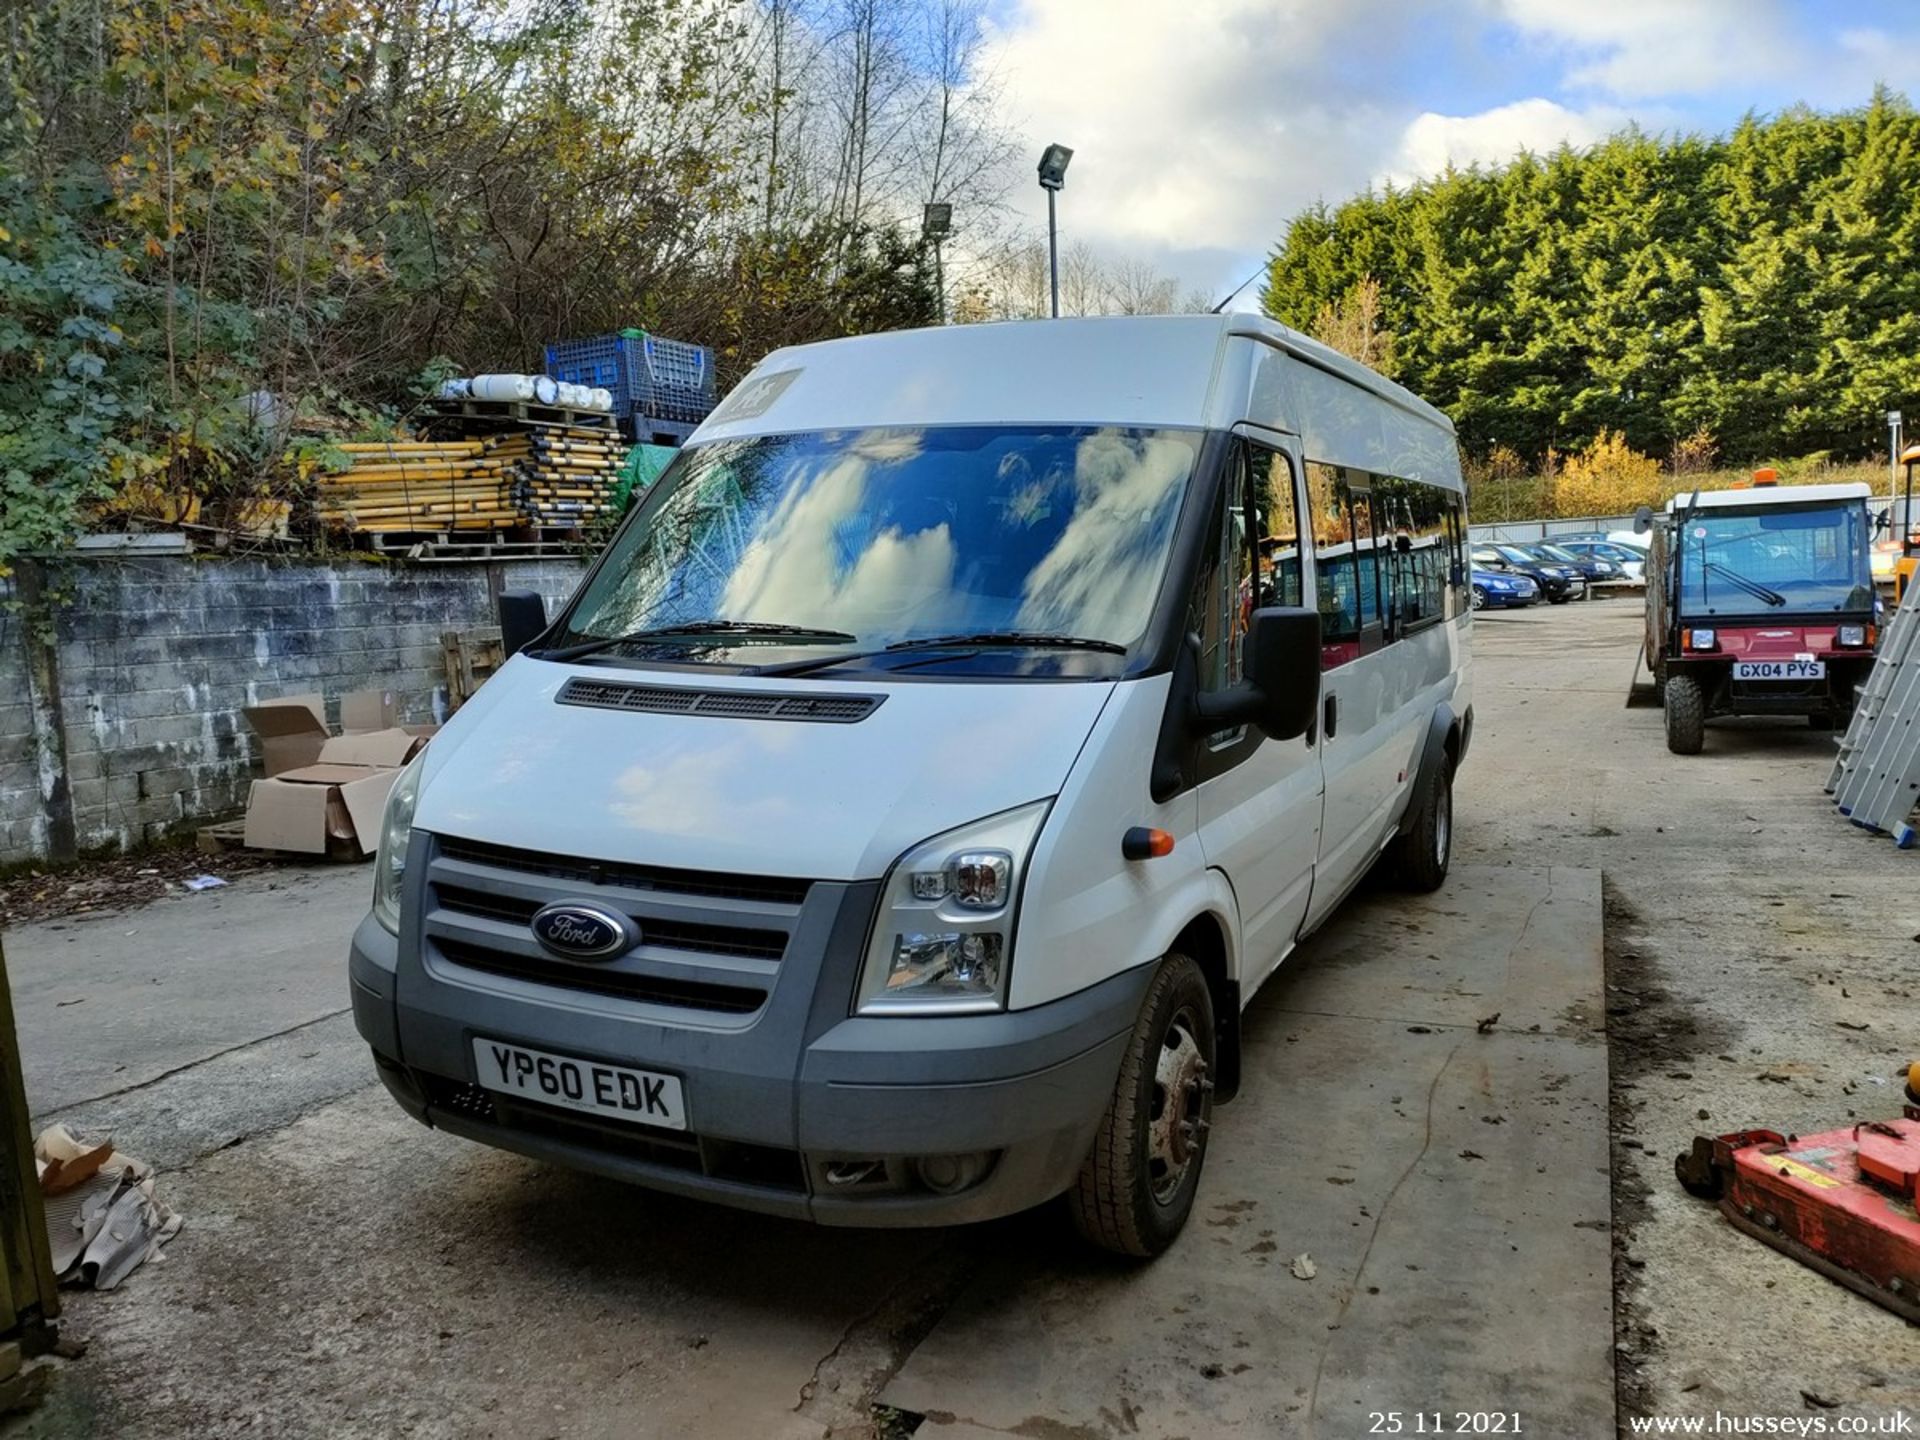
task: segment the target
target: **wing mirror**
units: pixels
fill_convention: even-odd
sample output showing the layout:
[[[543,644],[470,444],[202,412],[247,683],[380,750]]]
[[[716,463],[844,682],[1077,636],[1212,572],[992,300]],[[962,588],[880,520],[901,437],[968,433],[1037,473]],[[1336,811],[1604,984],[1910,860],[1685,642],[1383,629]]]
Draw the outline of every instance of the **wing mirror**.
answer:
[[[1651,506],[1644,504],[1638,507],[1634,515],[1633,524],[1634,533],[1639,534],[1645,533],[1652,529],[1653,521],[1653,511]]]
[[[1243,724],[1257,725],[1270,739],[1289,740],[1305,734],[1317,716],[1320,694],[1321,650],[1321,617],[1315,609],[1274,607],[1254,610],[1243,644],[1243,681],[1225,690],[1202,693],[1195,698],[1200,721],[1208,732]]]
[[[519,653],[546,630],[548,624],[544,599],[536,592],[528,590],[509,590],[500,592],[497,599],[497,612],[500,624],[504,654],[510,656]]]

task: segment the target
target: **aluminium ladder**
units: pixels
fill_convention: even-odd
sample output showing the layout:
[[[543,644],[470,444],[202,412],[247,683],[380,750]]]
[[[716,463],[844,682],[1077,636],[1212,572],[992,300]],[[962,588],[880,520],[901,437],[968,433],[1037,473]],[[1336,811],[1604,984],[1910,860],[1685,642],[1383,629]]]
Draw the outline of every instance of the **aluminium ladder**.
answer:
[[[1909,586],[1885,631],[1870,675],[1857,694],[1854,715],[1840,745],[1826,788],[1842,813],[1858,826],[1880,833],[1891,833],[1900,849],[1920,842],[1920,831],[1907,822],[1920,798],[1920,583]]]

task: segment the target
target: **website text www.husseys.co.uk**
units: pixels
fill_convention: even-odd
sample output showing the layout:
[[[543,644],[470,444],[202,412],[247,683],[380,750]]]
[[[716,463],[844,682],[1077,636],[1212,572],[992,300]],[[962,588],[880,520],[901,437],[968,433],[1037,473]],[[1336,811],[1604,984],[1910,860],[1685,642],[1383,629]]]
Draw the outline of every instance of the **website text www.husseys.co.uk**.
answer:
[[[1792,1416],[1715,1413],[1708,1415],[1631,1417],[1628,1422],[1629,1434],[1682,1436],[1733,1435],[1807,1437],[1846,1436],[1920,1436],[1914,1416],[1904,1412],[1876,1416],[1862,1415],[1822,1415]]]

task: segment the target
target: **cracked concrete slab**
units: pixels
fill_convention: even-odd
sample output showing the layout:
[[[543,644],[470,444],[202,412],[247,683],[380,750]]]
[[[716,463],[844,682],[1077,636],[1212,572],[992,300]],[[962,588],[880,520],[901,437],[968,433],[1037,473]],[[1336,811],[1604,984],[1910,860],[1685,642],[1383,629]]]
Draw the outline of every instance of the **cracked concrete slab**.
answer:
[[[1598,871],[1516,866],[1458,868],[1442,893],[1421,899],[1374,893],[1350,907],[1261,993],[1246,1017],[1247,1073],[1240,1099],[1221,1110],[1193,1224],[1172,1251],[1150,1266],[1121,1266],[1086,1255],[1013,1246],[986,1265],[881,1395],[882,1402],[928,1417],[918,1434],[936,1440],[974,1429],[1046,1436],[1345,1435],[1367,1433],[1370,1412],[1517,1411],[1526,1433],[1600,1435],[1613,1430],[1606,1063]],[[1303,1253],[1313,1258],[1313,1279],[1298,1279],[1290,1262]]]

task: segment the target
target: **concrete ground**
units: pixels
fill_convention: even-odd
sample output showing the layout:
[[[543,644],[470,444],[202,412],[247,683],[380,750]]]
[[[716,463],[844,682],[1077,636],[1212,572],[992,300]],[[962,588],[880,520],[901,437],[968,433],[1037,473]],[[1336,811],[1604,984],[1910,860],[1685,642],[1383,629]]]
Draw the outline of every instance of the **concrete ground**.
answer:
[[[958,1232],[822,1232],[665,1199],[476,1148],[408,1122],[375,1086],[343,1005],[342,948],[365,901],[365,870],[292,870],[111,916],[22,928],[6,944],[35,1112],[105,1131],[153,1162],[187,1229],[119,1293],[71,1295],[65,1332],[90,1340],[26,1435],[815,1435],[865,1424],[874,1394],[925,1407],[922,1433],[953,1440],[989,1424],[1047,1440],[1122,1434],[1366,1434],[1364,1410],[1526,1407],[1541,1434],[1605,1434],[1606,1344],[1613,1341],[1622,1412],[1803,1416],[1920,1409],[1920,1351],[1906,1325],[1730,1229],[1672,1183],[1669,1158],[1697,1131],[1822,1128],[1897,1108],[1894,1069],[1914,1043],[1912,884],[1920,859],[1846,827],[1821,795],[1830,738],[1783,725],[1714,729],[1703,757],[1667,755],[1655,712],[1621,708],[1638,626],[1631,600],[1490,616],[1477,628],[1479,736],[1460,785],[1457,877],[1424,907],[1366,898],[1261,997],[1250,1019],[1258,1070],[1222,1122],[1195,1225],[1169,1259],[1140,1271],[1088,1261],[1050,1213]],[[1615,1335],[1604,1334],[1602,1096],[1591,1000],[1540,931],[1475,923],[1525,894],[1592,897],[1604,874],[1614,1191]],[[1540,955],[1489,984],[1425,957]],[[1317,1277],[1296,1281],[1286,1264],[1306,1250]]]

